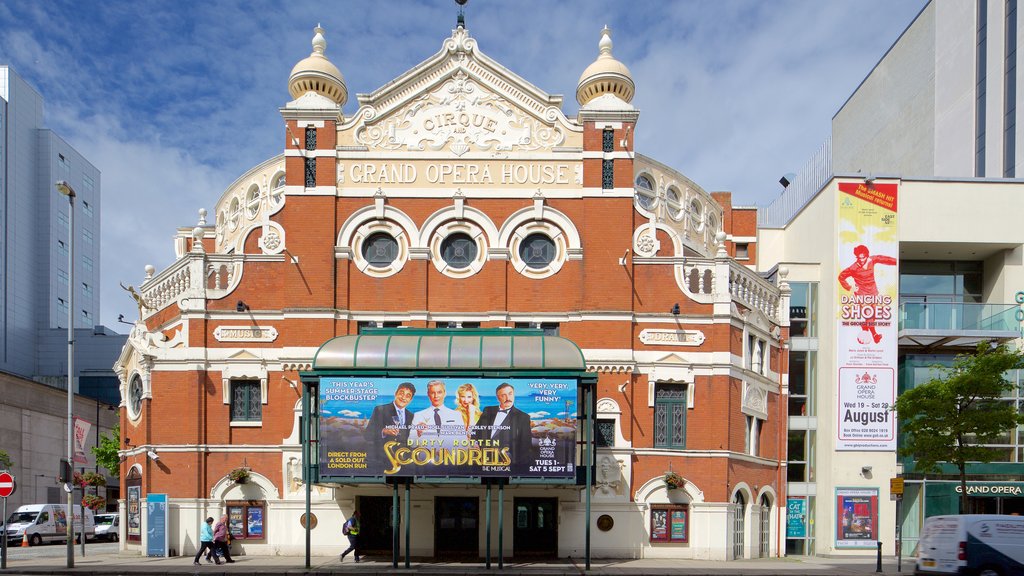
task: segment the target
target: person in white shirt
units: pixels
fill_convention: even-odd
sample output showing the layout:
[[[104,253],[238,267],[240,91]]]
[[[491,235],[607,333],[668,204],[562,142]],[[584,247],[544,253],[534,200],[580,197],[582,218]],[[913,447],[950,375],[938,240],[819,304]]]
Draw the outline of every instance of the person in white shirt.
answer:
[[[432,406],[416,412],[413,416],[412,424],[413,432],[409,435],[410,444],[420,445],[437,448],[455,449],[454,441],[458,438],[465,438],[465,427],[461,415],[455,410],[444,405],[444,400],[446,395],[445,382],[438,380],[428,382],[427,394]]]

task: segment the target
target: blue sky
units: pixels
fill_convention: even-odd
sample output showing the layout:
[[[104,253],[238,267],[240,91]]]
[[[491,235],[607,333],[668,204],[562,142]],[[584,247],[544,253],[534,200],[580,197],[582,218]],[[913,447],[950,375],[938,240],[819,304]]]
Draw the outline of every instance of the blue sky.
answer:
[[[146,263],[162,269],[173,261],[173,236],[178,227],[195,226],[199,207],[210,211],[227,186],[249,168],[282,151],[284,141],[278,108],[288,101],[287,81],[292,65],[309,54],[313,27],[319,22],[326,30],[327,54],[344,74],[350,95],[345,114],[357,109],[355,94],[371,92],[438,51],[455,24],[456,6],[452,0],[241,1],[54,1],[0,0],[0,63],[9,64],[45,97],[45,122],[102,171],[102,323],[117,329],[117,314],[134,317],[134,304],[116,284],[140,284]],[[524,0],[471,0],[466,8],[467,27],[482,51],[548,93],[565,95],[564,113],[573,117],[578,109],[574,95],[580,72],[595,59],[602,26],[613,28],[614,55],[631,69],[636,85],[635,106],[641,111],[635,149],[681,171],[708,191],[731,190],[738,205],[765,205],[780,191],[779,176],[798,170],[829,135],[831,117],[926,3],[922,0],[706,0],[702,1]]]

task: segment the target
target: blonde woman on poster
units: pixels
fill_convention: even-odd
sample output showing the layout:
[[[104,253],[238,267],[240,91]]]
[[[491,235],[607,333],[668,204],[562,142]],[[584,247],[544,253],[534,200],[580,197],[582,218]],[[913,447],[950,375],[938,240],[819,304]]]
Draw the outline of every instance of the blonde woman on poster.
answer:
[[[472,426],[476,425],[481,415],[478,393],[474,385],[469,382],[458,387],[456,394],[457,404],[456,410],[461,414],[467,433],[467,437],[472,437]]]

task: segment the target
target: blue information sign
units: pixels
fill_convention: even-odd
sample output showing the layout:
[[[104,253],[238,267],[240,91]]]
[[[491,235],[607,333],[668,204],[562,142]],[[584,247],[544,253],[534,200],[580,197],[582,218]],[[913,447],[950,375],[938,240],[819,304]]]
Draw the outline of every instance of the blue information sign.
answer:
[[[167,494],[150,494],[147,496],[146,513],[147,527],[146,552],[148,557],[168,557],[167,510]]]

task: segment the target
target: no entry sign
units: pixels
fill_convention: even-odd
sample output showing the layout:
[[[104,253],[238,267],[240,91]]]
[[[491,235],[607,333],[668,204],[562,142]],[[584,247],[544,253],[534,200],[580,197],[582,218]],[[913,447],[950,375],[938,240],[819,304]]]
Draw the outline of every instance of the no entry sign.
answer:
[[[6,498],[12,495],[15,491],[15,479],[10,473],[4,472],[0,474],[0,497]]]

